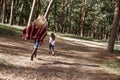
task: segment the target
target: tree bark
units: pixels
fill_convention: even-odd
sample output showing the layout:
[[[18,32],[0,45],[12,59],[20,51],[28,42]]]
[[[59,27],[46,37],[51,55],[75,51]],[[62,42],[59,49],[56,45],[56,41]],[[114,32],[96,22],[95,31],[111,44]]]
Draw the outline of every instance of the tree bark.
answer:
[[[119,20],[120,8],[120,0],[117,0],[115,5],[114,16],[113,24],[111,34],[109,40],[108,46],[108,50],[109,52],[113,52],[114,51],[114,47],[115,41],[117,37],[117,29]]]
[[[65,5],[64,0],[62,0],[62,6],[61,4],[62,8],[62,11],[60,19],[60,24],[61,25],[60,28],[61,26],[60,31],[62,33],[65,31],[63,31],[65,26],[64,22],[65,23],[64,15],[65,7]]]
[[[22,15],[24,4],[24,0],[22,2],[22,3],[21,7],[20,12],[18,23],[18,25],[20,25],[22,21]]]
[[[45,18],[47,18],[49,14],[50,8],[51,7],[54,0],[50,0],[50,2],[44,15]]]
[[[0,11],[1,9],[0,14],[0,22],[2,19],[2,14],[1,16],[2,12],[2,7],[3,3],[2,0],[0,0]]]
[[[36,0],[34,0],[32,6],[32,7],[29,18],[28,23],[27,27],[28,26],[29,26],[31,22],[34,10],[36,2],[38,1]]]
[[[86,12],[87,6],[87,0],[84,0],[84,6],[82,8],[82,13],[80,26],[80,35],[82,38],[83,34],[83,30],[85,19]]]
[[[3,5],[3,9],[2,13],[3,11],[2,18],[2,23],[5,23],[5,19],[6,11],[6,2],[8,1],[4,0]]]
[[[2,7],[3,3],[2,5],[3,1],[4,0],[0,0],[0,11],[1,9],[0,14],[2,13]]]
[[[70,10],[69,8],[70,12],[70,18],[69,16],[70,20],[70,24],[69,29],[69,33],[71,33],[71,27],[72,17],[71,16],[72,12],[72,8],[73,4],[72,5],[73,1],[74,0],[70,0]]]
[[[13,21],[14,9],[14,0],[12,0],[11,8],[10,21],[9,25],[12,25]]]

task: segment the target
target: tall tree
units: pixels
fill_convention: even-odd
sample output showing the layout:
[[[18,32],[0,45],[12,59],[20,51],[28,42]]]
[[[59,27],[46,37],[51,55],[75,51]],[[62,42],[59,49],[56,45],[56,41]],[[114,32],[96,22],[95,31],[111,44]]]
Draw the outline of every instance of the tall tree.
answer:
[[[6,10],[6,6],[7,0],[4,0],[3,5],[3,9],[2,13],[3,11],[2,16],[2,23],[6,22],[5,21]]]
[[[85,16],[87,7],[87,0],[84,0],[84,6],[82,8],[82,13],[80,26],[81,30],[80,31],[81,38],[83,35],[83,29],[85,20]]]
[[[2,15],[1,17],[2,10],[3,0],[0,0],[0,11],[1,9],[0,14],[0,22],[2,18],[1,19]]]
[[[11,5],[11,12],[10,17],[10,21],[9,25],[12,25],[13,21],[14,9],[14,5],[15,1],[13,0],[12,0]]]
[[[119,20],[120,8],[120,0],[116,0],[115,8],[114,13],[114,18],[112,28],[111,34],[109,39],[108,50],[109,52],[113,52],[114,48],[115,41],[117,37],[117,29]]]
[[[70,4],[69,11],[70,15],[69,18],[70,22],[69,29],[69,34],[71,31],[71,21],[72,17],[71,16],[72,12],[72,8],[73,4],[72,5],[73,1],[74,0],[70,0]]]
[[[3,0],[0,0],[0,11],[1,9],[0,13],[1,15],[2,7]]]
[[[22,16],[23,8],[25,3],[24,2],[26,1],[22,0],[22,3],[20,8],[20,12],[19,16],[18,25],[20,25],[22,21]]]
[[[63,31],[65,26],[64,22],[65,23],[64,13],[65,11],[65,5],[64,1],[66,0],[62,0],[62,5],[61,3],[62,11],[62,15],[61,13],[62,17],[61,15],[60,19],[61,31],[62,33]]]

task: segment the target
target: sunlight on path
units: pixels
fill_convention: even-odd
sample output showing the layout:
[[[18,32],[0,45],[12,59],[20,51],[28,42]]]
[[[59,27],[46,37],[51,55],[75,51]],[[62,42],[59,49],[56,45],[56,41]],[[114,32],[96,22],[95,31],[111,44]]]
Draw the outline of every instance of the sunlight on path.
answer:
[[[101,43],[90,41],[80,39],[76,39],[65,37],[61,37],[65,40],[68,40],[78,44],[82,44],[86,46],[92,47],[105,48],[106,50],[106,46],[109,44],[105,43]]]

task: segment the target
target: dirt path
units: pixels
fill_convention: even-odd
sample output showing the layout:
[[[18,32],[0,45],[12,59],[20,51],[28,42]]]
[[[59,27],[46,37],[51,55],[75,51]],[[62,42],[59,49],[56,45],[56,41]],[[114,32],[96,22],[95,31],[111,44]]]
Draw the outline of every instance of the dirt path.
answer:
[[[89,47],[83,44],[73,43],[73,42],[61,39],[57,39],[56,44],[56,48],[55,46],[56,52],[55,57],[48,53],[48,39],[45,39],[44,43],[43,43],[42,47],[39,48],[37,54],[38,52],[37,58],[32,61],[30,59],[31,54],[33,47],[32,41],[24,41],[16,38],[10,38],[0,37],[0,80],[116,80],[119,75],[114,74],[110,73],[103,68],[101,64],[105,59],[109,59],[110,56],[103,50],[105,49],[101,49],[97,47]]]

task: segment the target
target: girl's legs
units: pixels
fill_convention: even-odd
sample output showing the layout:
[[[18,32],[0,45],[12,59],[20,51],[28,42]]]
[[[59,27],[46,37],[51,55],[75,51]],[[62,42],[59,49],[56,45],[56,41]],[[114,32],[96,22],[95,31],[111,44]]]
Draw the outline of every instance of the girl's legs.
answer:
[[[52,44],[51,48],[53,56],[54,54],[54,46]]]
[[[54,46],[50,44],[49,43],[49,48],[50,52],[54,55]]]
[[[49,44],[49,50],[51,53],[51,44]]]

